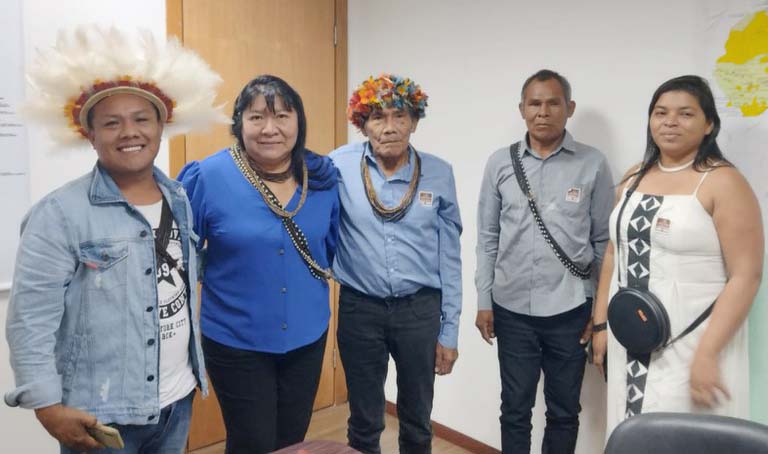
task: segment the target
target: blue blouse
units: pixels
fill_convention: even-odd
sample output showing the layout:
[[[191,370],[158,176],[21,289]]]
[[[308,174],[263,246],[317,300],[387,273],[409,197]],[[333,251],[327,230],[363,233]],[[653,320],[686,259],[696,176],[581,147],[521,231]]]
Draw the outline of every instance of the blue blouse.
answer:
[[[330,314],[328,282],[314,278],[293,244],[280,218],[271,211],[258,191],[244,177],[230,155],[227,148],[201,161],[189,162],[178,176],[188,193],[194,217],[194,230],[200,237],[199,248],[207,244],[202,280],[201,329],[203,334],[214,341],[234,348],[273,353],[284,353],[314,342],[326,331]],[[310,174],[310,184],[305,204],[293,219],[303,232],[315,261],[326,269],[332,263],[337,243],[339,210],[336,170],[329,158],[307,152],[306,159]],[[288,211],[295,209],[301,196],[300,186],[286,207]]]

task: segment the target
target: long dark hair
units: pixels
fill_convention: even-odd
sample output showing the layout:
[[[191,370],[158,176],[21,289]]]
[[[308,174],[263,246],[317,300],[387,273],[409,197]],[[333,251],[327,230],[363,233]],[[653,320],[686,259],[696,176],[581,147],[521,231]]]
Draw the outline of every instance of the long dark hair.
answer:
[[[275,114],[275,98],[279,96],[287,110],[296,112],[298,121],[298,131],[296,143],[291,151],[291,169],[297,182],[302,182],[302,163],[304,158],[307,127],[307,122],[302,100],[298,93],[284,80],[275,76],[266,74],[258,76],[246,84],[236,99],[233,108],[231,131],[241,148],[245,151],[245,145],[242,138],[243,114],[260,94],[264,97],[269,111]]]
[[[307,121],[302,99],[298,93],[285,80],[273,75],[265,74],[256,77],[246,84],[236,99],[233,108],[231,132],[242,149],[246,149],[242,138],[243,112],[250,107],[254,99],[260,95],[264,96],[269,111],[275,113],[275,98],[279,96],[287,110],[297,112],[298,130],[296,143],[291,151],[291,168],[294,178],[300,185],[303,181],[302,168],[302,162],[306,162],[308,170],[310,188],[318,190],[328,189],[336,183],[338,173],[329,158],[318,155],[305,147],[307,131]]]
[[[643,175],[654,165],[659,161],[660,151],[651,134],[650,118],[659,99],[665,93],[673,91],[683,91],[696,98],[706,118],[713,126],[712,131],[704,137],[694,159],[693,168],[699,172],[720,166],[733,166],[730,162],[725,158],[716,141],[721,127],[721,121],[717,111],[713,95],[709,86],[705,79],[695,75],[685,75],[668,80],[658,87],[654,93],[648,109],[647,143],[643,161],[639,170],[632,175]]]

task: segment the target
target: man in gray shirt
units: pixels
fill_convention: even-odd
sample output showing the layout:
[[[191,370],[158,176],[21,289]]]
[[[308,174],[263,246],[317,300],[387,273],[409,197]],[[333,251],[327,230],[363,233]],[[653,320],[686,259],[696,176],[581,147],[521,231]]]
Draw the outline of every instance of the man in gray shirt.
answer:
[[[518,144],[498,150],[490,157],[485,170],[479,199],[476,285],[478,293],[478,310],[476,325],[488,344],[497,336],[502,386],[501,425],[503,454],[530,453],[531,416],[540,375],[543,369],[547,421],[543,443],[543,453],[566,454],[574,452],[578,431],[579,399],[585,364],[584,344],[591,334],[591,304],[601,261],[609,235],[609,217],[613,204],[613,182],[605,157],[595,148],[576,142],[564,128],[575,109],[569,82],[557,72],[543,69],[527,79],[523,86],[519,108],[527,128],[526,136]],[[513,153],[517,154],[541,220],[548,231],[549,238],[536,220],[514,171]]]

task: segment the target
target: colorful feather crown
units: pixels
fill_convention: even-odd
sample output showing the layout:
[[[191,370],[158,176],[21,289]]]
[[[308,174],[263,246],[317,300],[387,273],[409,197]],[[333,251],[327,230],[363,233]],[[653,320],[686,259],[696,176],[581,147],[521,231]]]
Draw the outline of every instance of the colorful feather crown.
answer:
[[[371,76],[353,91],[347,110],[347,114],[349,121],[361,130],[373,110],[393,107],[399,109],[409,108],[417,118],[424,118],[428,97],[419,85],[415,84],[411,79],[385,73],[375,79]]]
[[[101,100],[116,93],[131,93],[147,99],[156,107],[165,126],[164,135],[169,137],[206,127],[215,122],[226,123],[230,121],[222,111],[222,106],[214,106],[217,87],[222,80],[199,55],[181,45],[177,39],[172,38],[165,42],[157,42],[149,31],[141,32],[138,40],[129,38],[125,33],[113,28],[108,29],[95,26],[80,26],[72,32],[59,32],[56,45],[48,51],[40,51],[26,76],[31,87],[22,111],[25,116],[46,126],[52,138],[61,145],[79,145],[88,138],[88,112]]]

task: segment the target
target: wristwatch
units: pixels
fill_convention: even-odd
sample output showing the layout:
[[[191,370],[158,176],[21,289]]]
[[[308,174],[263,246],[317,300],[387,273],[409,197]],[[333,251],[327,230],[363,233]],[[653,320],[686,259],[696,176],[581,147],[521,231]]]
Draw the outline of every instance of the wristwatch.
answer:
[[[598,323],[599,324],[594,324],[592,328],[592,332],[598,332],[603,331],[607,329],[607,320],[606,322]]]

